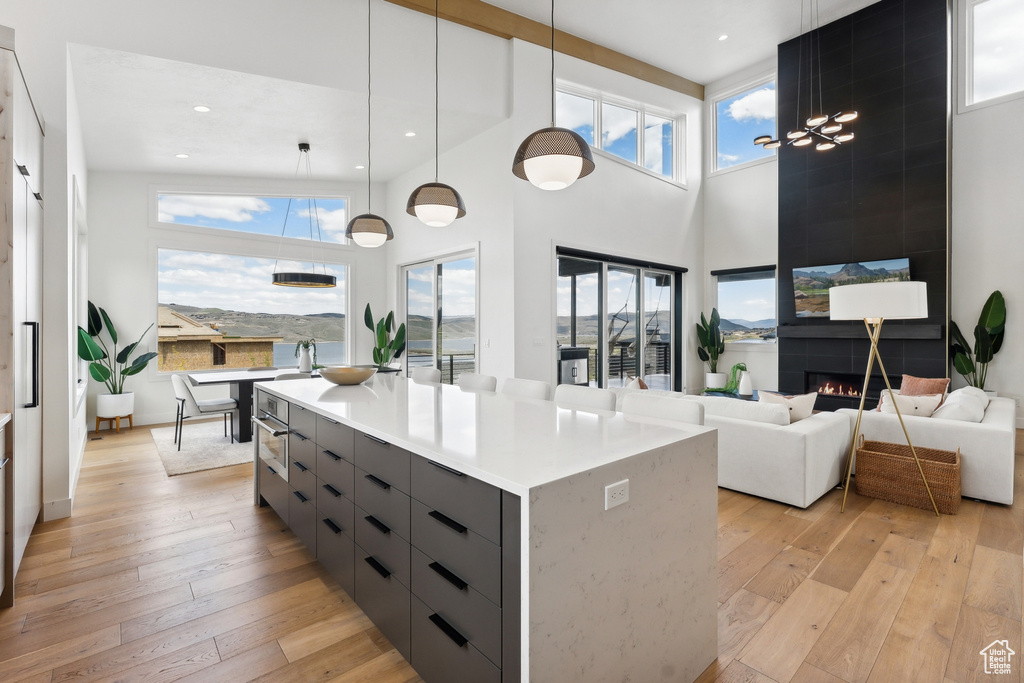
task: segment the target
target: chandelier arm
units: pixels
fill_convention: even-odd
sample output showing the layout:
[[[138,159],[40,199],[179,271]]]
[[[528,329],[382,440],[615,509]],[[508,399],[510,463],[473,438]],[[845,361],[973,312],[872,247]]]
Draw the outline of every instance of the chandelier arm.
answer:
[[[439,176],[439,70],[439,57],[438,8],[439,0],[435,0],[435,33],[434,37],[435,59],[435,116],[435,182],[438,182]]]

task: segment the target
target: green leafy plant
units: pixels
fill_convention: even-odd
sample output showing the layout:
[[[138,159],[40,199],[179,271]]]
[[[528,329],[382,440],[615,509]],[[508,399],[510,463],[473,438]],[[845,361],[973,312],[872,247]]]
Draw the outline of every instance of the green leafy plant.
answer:
[[[123,394],[125,381],[128,377],[140,373],[157,354],[156,352],[143,353],[131,359],[132,355],[154,324],[150,324],[137,341],[118,350],[118,335],[115,327],[104,309],[96,307],[90,300],[88,304],[88,331],[78,326],[78,354],[81,359],[90,362],[89,369],[90,375],[97,381],[105,384],[110,394]],[[104,330],[111,346],[103,338]]]
[[[375,346],[373,350],[373,361],[380,368],[386,367],[394,360],[400,357],[406,346],[406,327],[404,323],[398,326],[396,332],[394,325],[394,315],[392,311],[375,323],[371,311],[370,305],[368,303],[364,312],[364,322],[366,326],[375,336]],[[395,331],[393,338],[390,334]]]
[[[700,323],[696,324],[697,335],[699,344],[697,351],[699,358],[707,365],[709,373],[717,373],[718,360],[725,350],[724,336],[720,328],[721,319],[717,309],[713,307],[710,322],[702,312]]]
[[[951,333],[952,341],[950,351],[954,367],[971,386],[984,389],[987,377],[988,365],[1001,347],[1003,339],[1006,319],[1006,310],[1005,301],[1000,291],[996,290],[989,297],[983,307],[974,331],[975,344],[973,350],[955,322],[951,323]]]
[[[313,367],[319,367],[317,363],[317,356],[315,339],[300,340],[298,341],[295,347],[294,353],[294,357],[298,358],[300,354],[300,350],[304,348],[311,351]]]

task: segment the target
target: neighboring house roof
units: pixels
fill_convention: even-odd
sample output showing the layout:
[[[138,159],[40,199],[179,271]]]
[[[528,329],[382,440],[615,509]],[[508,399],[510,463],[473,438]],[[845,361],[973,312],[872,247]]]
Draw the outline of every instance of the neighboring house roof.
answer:
[[[264,336],[236,337],[227,337],[220,331],[211,326],[196,321],[183,314],[174,311],[167,306],[158,306],[158,342],[193,341],[210,341],[211,343],[224,344],[246,342],[281,342],[283,337]]]

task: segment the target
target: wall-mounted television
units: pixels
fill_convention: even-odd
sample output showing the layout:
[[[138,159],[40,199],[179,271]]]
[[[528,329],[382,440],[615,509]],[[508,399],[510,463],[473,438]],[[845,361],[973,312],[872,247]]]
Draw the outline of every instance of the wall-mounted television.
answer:
[[[827,265],[793,269],[793,277],[796,318],[829,318],[829,303],[828,288],[836,286],[877,282],[910,280],[909,258],[895,259]]]

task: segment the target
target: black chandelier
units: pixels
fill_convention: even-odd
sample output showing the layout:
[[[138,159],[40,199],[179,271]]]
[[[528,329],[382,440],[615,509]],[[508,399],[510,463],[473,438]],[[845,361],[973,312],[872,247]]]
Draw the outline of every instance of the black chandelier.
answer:
[[[320,265],[322,272],[316,272],[317,259],[313,258],[313,269],[308,272],[278,272],[277,268],[279,260],[275,262],[272,284],[283,286],[311,288],[328,288],[336,286],[336,277],[327,273],[324,261],[320,258]],[[310,233],[310,241],[314,243],[322,243],[318,209],[314,198],[307,198]],[[304,162],[307,180],[311,177],[311,169],[309,159],[310,144],[303,142],[298,144],[299,154],[299,159],[295,176]],[[281,242],[284,239],[293,198],[289,197],[281,234]]]

